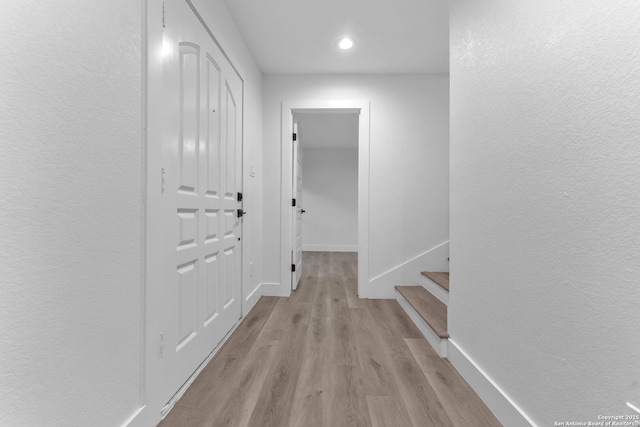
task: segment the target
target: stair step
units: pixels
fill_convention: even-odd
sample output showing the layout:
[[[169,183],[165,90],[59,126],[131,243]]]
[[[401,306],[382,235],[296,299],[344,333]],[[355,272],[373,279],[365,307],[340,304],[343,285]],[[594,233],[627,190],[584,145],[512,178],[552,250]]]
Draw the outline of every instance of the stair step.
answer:
[[[447,306],[421,286],[397,286],[396,288],[398,291],[413,308],[422,319],[431,327],[438,337],[443,338],[448,338],[447,323]]]
[[[396,300],[432,347],[433,347],[440,357],[446,358],[448,354],[448,335],[446,323],[446,306],[421,286],[396,286]]]
[[[421,284],[432,294],[446,305],[448,305],[449,295],[449,280],[448,282],[449,272],[428,272],[426,271],[421,273]]]
[[[449,290],[449,272],[433,272],[425,271],[421,273],[421,274],[439,285],[443,288],[448,292]]]

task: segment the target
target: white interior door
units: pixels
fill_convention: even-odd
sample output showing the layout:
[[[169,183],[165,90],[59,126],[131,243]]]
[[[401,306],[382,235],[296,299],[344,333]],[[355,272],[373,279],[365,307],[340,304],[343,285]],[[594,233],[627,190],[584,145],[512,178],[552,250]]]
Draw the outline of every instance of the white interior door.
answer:
[[[167,19],[163,35],[166,52],[163,61],[163,123],[162,154],[164,186],[161,205],[162,229],[157,231],[164,234],[160,268],[164,271],[162,283],[156,284],[163,287],[163,340],[162,363],[165,376],[163,394],[167,402],[192,375],[241,317],[241,221],[238,210],[242,208],[237,195],[241,191],[242,147],[242,81],[188,4],[183,0],[166,1]]]
[[[294,125],[293,133],[294,137],[293,144],[293,193],[296,205],[292,207],[294,211],[292,216],[293,220],[292,229],[292,234],[293,238],[292,245],[292,288],[296,290],[301,277],[302,269],[302,215],[304,211],[302,207],[302,149],[300,144],[301,140],[298,130],[297,123],[294,116],[293,127]]]

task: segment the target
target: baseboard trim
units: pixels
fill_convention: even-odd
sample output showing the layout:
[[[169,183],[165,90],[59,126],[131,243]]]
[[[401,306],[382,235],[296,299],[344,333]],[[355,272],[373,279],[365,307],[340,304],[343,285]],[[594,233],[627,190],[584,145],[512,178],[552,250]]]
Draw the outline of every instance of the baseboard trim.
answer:
[[[303,245],[303,251],[326,252],[358,252],[358,245],[313,245],[309,244],[307,245]]]
[[[289,289],[285,286],[283,286],[279,283],[261,283],[262,291],[262,295],[267,296],[288,297],[291,293],[291,289]]]
[[[640,414],[640,408],[637,406],[636,406],[629,402],[626,402],[626,406],[628,407],[637,413]]]
[[[400,292],[396,288],[395,295],[397,301],[418,329],[441,358],[446,358],[448,353],[448,340],[439,337],[409,303]]]
[[[131,415],[122,425],[124,427],[143,427],[146,423],[145,417],[147,412],[146,410],[147,406],[143,405]]]
[[[263,284],[260,284],[245,298],[243,306],[243,317],[245,317],[251,310],[262,296],[263,295],[262,290]]]
[[[199,375],[220,350],[242,322],[244,317],[238,321],[225,336],[222,340],[200,365],[192,375],[178,391],[174,395],[166,405],[161,409],[161,419],[164,419],[174,406],[180,399]]]
[[[454,340],[449,339],[449,348],[448,359],[457,370],[469,384],[503,425],[508,426],[536,427],[537,426],[525,412],[492,380],[460,347]]]

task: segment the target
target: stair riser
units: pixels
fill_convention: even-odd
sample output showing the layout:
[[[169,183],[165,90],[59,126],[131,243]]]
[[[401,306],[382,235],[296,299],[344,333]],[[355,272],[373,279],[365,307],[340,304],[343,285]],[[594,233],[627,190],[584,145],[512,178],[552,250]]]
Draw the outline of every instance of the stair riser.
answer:
[[[433,281],[425,276],[421,274],[421,285],[426,289],[439,300],[445,304],[448,305],[449,296],[449,292]]]

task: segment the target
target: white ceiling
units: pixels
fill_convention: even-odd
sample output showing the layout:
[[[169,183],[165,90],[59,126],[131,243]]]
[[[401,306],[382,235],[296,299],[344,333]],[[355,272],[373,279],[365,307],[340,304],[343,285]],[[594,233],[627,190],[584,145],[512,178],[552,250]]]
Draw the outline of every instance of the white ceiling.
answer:
[[[357,148],[358,143],[359,118],[358,114],[337,113],[304,113],[296,115],[298,124],[298,132],[300,135],[301,144],[303,148]]]
[[[266,74],[352,73],[448,73],[448,0],[225,0],[261,70]],[[356,46],[349,51],[340,51],[335,44],[342,35],[349,35],[356,40]]]

